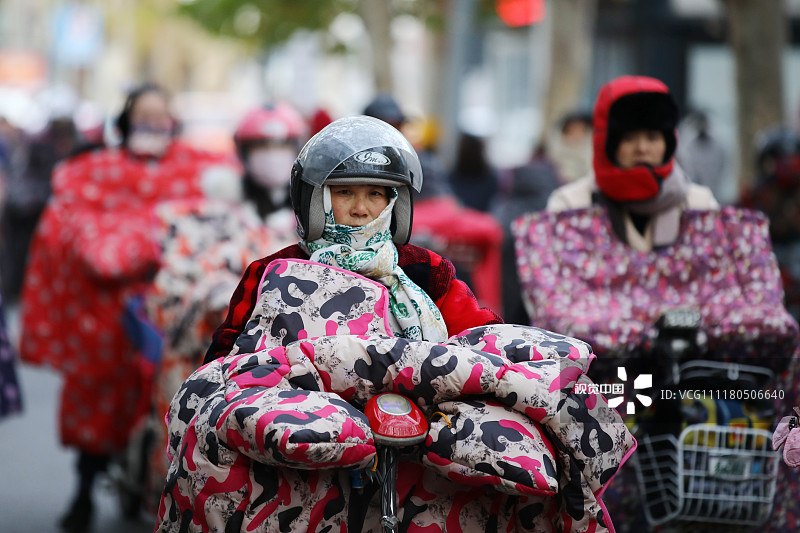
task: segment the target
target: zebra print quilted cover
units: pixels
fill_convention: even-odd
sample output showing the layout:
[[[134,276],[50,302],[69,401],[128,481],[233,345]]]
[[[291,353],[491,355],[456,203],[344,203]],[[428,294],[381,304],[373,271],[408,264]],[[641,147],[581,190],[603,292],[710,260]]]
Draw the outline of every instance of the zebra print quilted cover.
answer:
[[[259,289],[260,299],[230,355],[207,364],[190,375],[173,399],[168,416],[171,464],[160,505],[156,531],[295,531],[352,532],[356,507],[362,507],[363,531],[380,531],[379,496],[354,490],[350,470],[370,469],[376,460],[375,443],[367,420],[359,407],[378,393],[393,391],[407,396],[419,405],[430,419],[428,439],[407,455],[399,469],[398,485],[400,530],[432,532],[480,531],[587,532],[614,531],[600,498],[608,483],[634,449],[636,443],[619,416],[587,378],[586,371],[594,355],[585,342],[530,326],[496,325],[471,328],[442,343],[396,338],[388,328],[386,289],[378,283],[346,271],[302,260],[277,260],[268,266]]]

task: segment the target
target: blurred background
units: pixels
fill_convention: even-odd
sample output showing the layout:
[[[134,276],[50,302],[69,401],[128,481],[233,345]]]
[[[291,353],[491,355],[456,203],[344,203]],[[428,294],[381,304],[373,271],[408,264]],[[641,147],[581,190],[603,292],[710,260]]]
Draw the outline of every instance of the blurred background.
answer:
[[[362,112],[377,93],[392,93],[408,119],[406,131],[418,147],[437,151],[449,169],[457,158],[459,135],[465,133],[484,140],[489,165],[500,170],[523,166],[562,131],[564,116],[591,112],[598,87],[618,75],[635,74],[657,77],[668,85],[682,110],[681,139],[693,138],[700,130],[710,133],[725,153],[713,191],[722,204],[735,203],[755,179],[758,133],[771,126],[800,127],[800,0],[66,0],[0,0],[0,135],[8,139],[36,137],[57,118],[70,118],[86,140],[113,142],[113,124],[128,91],[147,79],[168,88],[184,139],[211,151],[234,152],[233,131],[246,111],[264,102],[284,101],[296,108],[314,129],[315,122]],[[56,401],[60,378],[49,370],[19,364],[25,414],[0,422],[0,531],[54,531],[72,490],[72,454],[58,445]],[[152,531],[153,521],[124,522],[111,495],[104,493],[95,531]],[[7,314],[12,345],[19,341],[14,307]]]
[[[430,122],[444,158],[452,159],[459,125],[489,134],[489,158],[501,168],[523,163],[567,111],[590,108],[599,85],[622,73],[659,77],[670,87],[684,112],[701,111],[707,115],[712,129],[734,157],[719,195],[723,202],[733,200],[739,179],[750,179],[753,135],[766,125],[781,122],[797,123],[800,95],[800,0],[549,0],[295,0],[229,1],[197,0],[1,0],[0,5],[0,115],[29,132],[44,127],[49,114],[72,111],[80,128],[90,130],[119,110],[126,90],[144,79],[155,80],[173,92],[175,110],[184,123],[184,135],[203,145],[229,150],[232,126],[247,107],[269,99],[284,99],[309,116],[321,108],[334,117],[360,112],[377,91],[391,91],[409,116]]]

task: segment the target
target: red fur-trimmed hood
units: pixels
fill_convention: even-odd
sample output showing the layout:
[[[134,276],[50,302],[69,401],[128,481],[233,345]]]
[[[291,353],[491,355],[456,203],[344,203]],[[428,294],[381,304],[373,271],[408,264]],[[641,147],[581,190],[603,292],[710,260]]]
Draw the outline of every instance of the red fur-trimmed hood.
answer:
[[[593,142],[594,155],[593,164],[597,185],[604,194],[615,201],[626,202],[647,200],[655,197],[661,189],[661,184],[672,172],[677,141],[676,127],[678,118],[678,109],[666,85],[657,79],[643,76],[621,76],[601,87],[595,105],[593,121],[594,125]],[[663,132],[668,147],[664,162],[658,166],[639,165],[633,168],[624,169],[616,165],[614,155],[622,134],[637,129],[654,129]]]

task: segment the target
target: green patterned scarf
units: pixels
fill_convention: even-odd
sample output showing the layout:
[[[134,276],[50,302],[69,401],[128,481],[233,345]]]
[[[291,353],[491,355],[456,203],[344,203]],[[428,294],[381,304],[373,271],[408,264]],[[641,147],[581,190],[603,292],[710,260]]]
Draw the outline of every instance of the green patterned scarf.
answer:
[[[398,264],[398,252],[393,242],[390,227],[392,211],[397,195],[395,191],[388,205],[376,219],[361,227],[354,227],[334,223],[329,187],[325,185],[323,193],[326,224],[321,238],[311,242],[302,240],[300,244],[310,253],[310,260],[351,271],[377,281],[388,288],[390,303],[390,321],[393,331],[404,338],[442,342],[448,338],[446,325],[439,310],[429,296],[405,274]]]

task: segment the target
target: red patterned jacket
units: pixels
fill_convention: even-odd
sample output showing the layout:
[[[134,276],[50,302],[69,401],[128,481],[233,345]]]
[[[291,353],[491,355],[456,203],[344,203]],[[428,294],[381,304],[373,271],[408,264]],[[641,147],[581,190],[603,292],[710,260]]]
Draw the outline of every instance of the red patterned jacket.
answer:
[[[206,172],[226,172],[235,179],[240,171],[237,163],[228,155],[203,152],[176,141],[157,162],[132,157],[126,150],[111,148],[83,153],[60,164],[53,173],[53,196],[43,214],[32,242],[22,293],[20,358],[28,364],[50,365],[65,376],[59,415],[62,444],[97,454],[115,453],[124,448],[138,413],[138,405],[147,382],[135,358],[136,352],[123,327],[122,316],[127,298],[146,286],[151,275],[159,266],[160,250],[156,221],[152,210],[160,201],[201,196],[201,181]]]
[[[451,336],[471,327],[503,323],[502,319],[491,309],[481,307],[472,292],[466,284],[455,277],[455,268],[450,261],[427,249],[409,244],[398,246],[398,263],[408,277],[429,295],[441,312]],[[292,245],[250,264],[245,271],[241,280],[232,297],[226,319],[214,333],[212,343],[206,354],[204,363],[208,363],[220,357],[227,356],[251,315],[258,298],[258,287],[267,265],[274,260],[292,258],[305,259],[309,257],[299,245]]]

